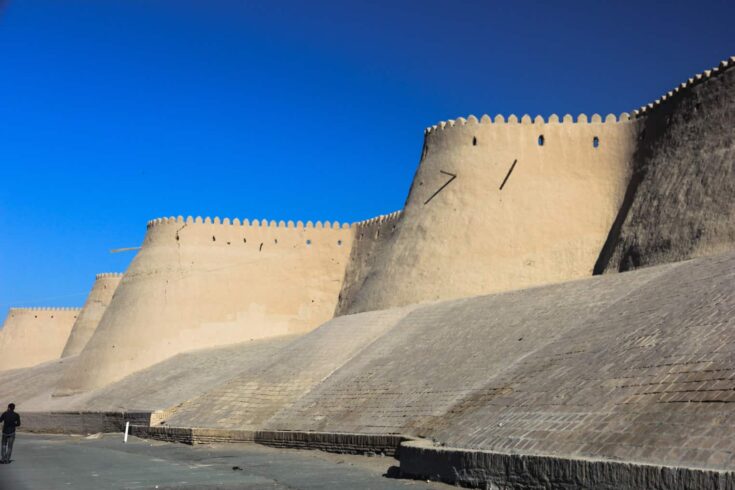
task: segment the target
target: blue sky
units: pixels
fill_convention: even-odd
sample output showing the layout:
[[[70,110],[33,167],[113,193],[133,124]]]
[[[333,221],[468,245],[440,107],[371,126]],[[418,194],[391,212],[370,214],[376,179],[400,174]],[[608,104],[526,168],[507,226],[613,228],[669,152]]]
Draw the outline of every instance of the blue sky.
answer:
[[[441,120],[474,114],[620,113],[650,102],[685,79],[735,53],[735,36],[731,28],[734,2],[600,2],[364,1],[257,1],[31,0],[5,2],[0,16],[0,316],[8,306],[81,306],[96,272],[124,271],[133,253],[110,254],[109,249],[140,245],[147,220],[160,216],[189,215],[272,219],[357,221],[401,208],[420,154],[424,128]]]

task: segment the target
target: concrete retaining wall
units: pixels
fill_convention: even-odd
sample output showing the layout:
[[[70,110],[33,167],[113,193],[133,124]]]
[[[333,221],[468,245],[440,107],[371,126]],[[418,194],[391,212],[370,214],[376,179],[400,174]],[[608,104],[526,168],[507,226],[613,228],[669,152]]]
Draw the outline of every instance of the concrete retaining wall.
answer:
[[[401,444],[400,472],[402,476],[421,479],[430,479],[473,488],[512,489],[536,489],[583,488],[616,490],[633,489],[661,490],[690,489],[707,490],[735,488],[735,473],[688,468],[638,464],[613,461],[584,459],[570,459],[555,457],[511,454],[443,447],[434,447],[429,441],[408,441]]]
[[[227,443],[233,443],[252,442],[273,447],[296,449],[315,449],[329,452],[354,454],[381,453],[391,456],[395,456],[401,443],[412,439],[401,435],[389,434],[330,433],[318,432],[286,431],[265,431],[167,427],[163,426],[155,427],[136,425],[131,429],[131,433],[137,437],[190,444]]]
[[[80,411],[70,412],[21,412],[22,425],[20,429],[27,432],[55,433],[66,434],[87,434],[113,432],[123,432],[126,422],[149,425],[151,418],[151,412],[84,412]]]

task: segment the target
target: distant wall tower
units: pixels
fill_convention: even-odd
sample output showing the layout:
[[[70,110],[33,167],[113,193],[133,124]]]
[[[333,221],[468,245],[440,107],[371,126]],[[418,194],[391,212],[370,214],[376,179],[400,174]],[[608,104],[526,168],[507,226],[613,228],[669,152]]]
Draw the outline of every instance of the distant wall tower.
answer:
[[[79,315],[74,324],[61,357],[66,357],[79,354],[87,343],[96,329],[122,277],[122,273],[102,273],[96,275],[95,282]]]

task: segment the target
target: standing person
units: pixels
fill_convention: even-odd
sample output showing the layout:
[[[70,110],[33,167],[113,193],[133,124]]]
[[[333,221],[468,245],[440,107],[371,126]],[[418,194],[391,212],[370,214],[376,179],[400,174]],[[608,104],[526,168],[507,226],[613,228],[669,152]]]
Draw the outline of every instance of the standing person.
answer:
[[[15,436],[16,427],[21,426],[20,416],[15,411],[15,403],[10,403],[6,412],[5,412],[0,415],[0,419],[3,423],[2,432],[2,439],[1,458],[0,463],[7,464],[11,462],[11,457]]]

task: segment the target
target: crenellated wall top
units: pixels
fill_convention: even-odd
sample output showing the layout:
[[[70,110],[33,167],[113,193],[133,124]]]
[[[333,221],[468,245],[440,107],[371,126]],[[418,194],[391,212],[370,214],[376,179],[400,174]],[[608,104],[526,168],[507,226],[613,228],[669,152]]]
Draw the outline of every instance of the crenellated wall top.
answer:
[[[106,273],[100,273],[96,274],[95,278],[97,279],[106,278],[117,278],[122,277],[124,273],[116,272],[110,272]]]
[[[332,222],[328,221],[308,221],[305,223],[301,221],[290,221],[260,220],[256,219],[252,220],[235,218],[231,219],[230,218],[208,217],[203,218],[200,216],[195,217],[189,216],[185,217],[180,216],[176,217],[164,217],[151,220],[146,224],[148,228],[163,224],[200,225],[216,225],[236,227],[264,228],[275,229],[347,229],[352,226],[346,222],[341,224],[337,221]]]
[[[402,213],[402,210],[398,210],[385,215],[380,215],[376,217],[354,223],[355,228],[359,228],[368,227],[377,224],[381,224],[387,222],[392,222],[398,219]]]
[[[83,308],[77,307],[12,307],[8,309],[12,313],[38,312],[55,312],[60,311],[79,312]]]
[[[564,115],[562,118],[555,114],[550,115],[547,119],[540,115],[533,117],[527,114],[523,115],[520,119],[514,113],[506,117],[500,114],[493,117],[486,114],[478,119],[475,115],[470,115],[466,118],[462,117],[452,120],[444,121],[425,129],[425,134],[429,134],[449,128],[456,127],[499,124],[518,125],[572,124],[613,124],[630,122],[631,118],[628,113],[621,113],[620,115],[608,114],[604,118],[599,114],[594,114],[590,117],[583,113],[575,117],[569,114]]]
[[[486,114],[479,118],[473,115],[440,122],[425,129],[425,134],[429,135],[450,128],[479,125],[502,124],[536,125],[555,124],[611,124],[630,123],[646,115],[649,111],[682,92],[721,74],[735,66],[735,55],[721,62],[717,66],[698,74],[687,80],[655,101],[641,107],[630,114],[625,112],[618,115],[608,114],[604,117],[596,113],[590,116],[583,113],[575,116],[568,114],[561,117],[555,114],[550,115],[547,119],[540,115],[533,116],[526,114],[520,117],[514,114],[506,116],[499,114],[493,117]]]
[[[653,102],[643,106],[638,109],[633,111],[633,117],[638,118],[645,117],[652,109],[690,89],[695,86],[705,82],[720,75],[728,70],[732,69],[735,65],[735,55],[725,60],[721,61],[717,66],[697,74],[685,81],[675,88]]]

